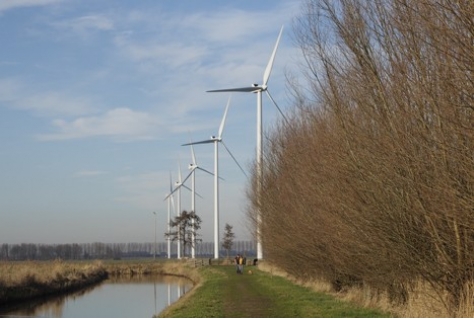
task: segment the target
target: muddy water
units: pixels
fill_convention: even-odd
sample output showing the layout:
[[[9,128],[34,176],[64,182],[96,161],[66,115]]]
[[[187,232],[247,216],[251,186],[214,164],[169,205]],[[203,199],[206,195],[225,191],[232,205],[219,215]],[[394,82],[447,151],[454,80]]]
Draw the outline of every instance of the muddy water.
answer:
[[[149,318],[158,313],[183,295],[192,288],[192,282],[177,277],[165,276],[142,276],[130,278],[110,278],[99,285],[73,294],[21,304],[12,309],[0,310],[0,317],[27,317],[72,318]]]

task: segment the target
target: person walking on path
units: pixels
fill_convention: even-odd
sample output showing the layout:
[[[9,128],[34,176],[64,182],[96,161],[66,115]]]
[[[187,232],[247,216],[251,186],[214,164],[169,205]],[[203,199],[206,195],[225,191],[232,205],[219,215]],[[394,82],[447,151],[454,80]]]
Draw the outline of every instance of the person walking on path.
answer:
[[[244,266],[244,257],[241,255],[239,255],[238,266],[238,273],[243,274]]]
[[[236,268],[237,275],[239,273],[240,269],[239,264],[240,256],[238,253],[235,258],[234,257]]]

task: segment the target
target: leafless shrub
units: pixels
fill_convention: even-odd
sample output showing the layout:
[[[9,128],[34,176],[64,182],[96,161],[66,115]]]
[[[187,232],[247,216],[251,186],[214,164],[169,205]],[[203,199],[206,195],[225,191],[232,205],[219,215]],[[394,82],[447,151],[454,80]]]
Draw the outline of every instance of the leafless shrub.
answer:
[[[340,291],[352,286],[365,285],[386,291],[394,304],[406,304],[414,284],[421,279],[431,284],[451,315],[465,314],[472,306],[465,296],[471,295],[474,278],[474,156],[473,114],[474,108],[474,19],[474,2],[458,0],[417,1],[401,0],[377,1],[321,0],[306,2],[303,14],[296,24],[295,31],[307,63],[303,72],[308,82],[309,92],[298,91],[298,86],[294,85],[295,107],[297,111],[287,124],[283,123],[269,133],[265,151],[261,193],[257,192],[254,173],[249,193],[250,202],[249,217],[256,222],[257,211],[262,221],[260,231],[265,257],[293,275],[304,277],[325,277]]]

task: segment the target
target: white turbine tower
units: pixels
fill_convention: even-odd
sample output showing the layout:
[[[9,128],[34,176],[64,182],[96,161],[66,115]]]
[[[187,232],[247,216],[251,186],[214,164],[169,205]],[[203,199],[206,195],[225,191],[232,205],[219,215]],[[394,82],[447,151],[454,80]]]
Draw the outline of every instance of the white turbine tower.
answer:
[[[191,182],[192,186],[191,188],[192,192],[191,203],[192,210],[194,214],[196,213],[195,206],[195,172],[196,170],[200,170],[205,172],[211,175],[215,175],[214,174],[207,170],[199,166],[198,166],[195,155],[192,142],[191,140],[189,144],[191,147],[192,162],[188,167],[190,171],[190,172],[187,176],[183,181],[183,184],[191,175]],[[192,237],[191,242],[192,240],[191,253],[191,258],[195,258],[195,221],[193,217],[192,222]]]
[[[257,142],[256,146],[257,166],[257,195],[258,205],[259,205],[261,189],[262,177],[263,150],[262,145],[262,92],[266,92],[268,96],[280,113],[284,116],[282,112],[271,95],[268,90],[268,82],[272,69],[276,53],[283,30],[283,26],[282,26],[270,59],[264,72],[262,84],[253,84],[252,86],[217,90],[210,90],[206,92],[249,92],[257,94]],[[262,260],[263,256],[260,235],[260,224],[261,222],[260,207],[257,207],[257,258]]]
[[[170,230],[171,214],[171,206],[172,206],[174,210],[174,202],[172,194],[173,193],[171,172],[170,171],[170,176],[169,193],[166,195],[165,200],[168,200],[168,205],[167,224],[167,233],[169,234],[170,233],[171,229]],[[172,258],[171,257],[171,243],[170,236],[168,234],[167,238],[167,249],[168,259]]]
[[[245,175],[247,175],[236,159],[225,144],[222,139],[222,135],[230,102],[230,98],[229,98],[219,129],[217,137],[212,135],[211,138],[207,140],[196,142],[184,144],[182,146],[202,144],[214,143],[214,151],[215,149],[214,158],[214,259],[219,259],[219,176],[218,169],[219,165],[218,156],[218,144],[221,143]]]

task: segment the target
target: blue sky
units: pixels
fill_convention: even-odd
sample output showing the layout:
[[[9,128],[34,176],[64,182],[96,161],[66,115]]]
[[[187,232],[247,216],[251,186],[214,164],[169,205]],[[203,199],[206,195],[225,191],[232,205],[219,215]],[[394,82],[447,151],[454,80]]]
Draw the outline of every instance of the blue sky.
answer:
[[[179,146],[191,139],[202,140],[216,134],[228,99],[229,93],[205,93],[206,90],[245,86],[260,82],[281,26],[285,26],[269,84],[272,95],[283,109],[289,109],[290,99],[285,90],[285,72],[296,70],[299,52],[292,38],[292,20],[300,13],[302,1],[152,1],[92,0],[0,0],[0,243],[146,242],[154,239],[153,211],[157,212],[158,240],[162,242],[166,226],[167,205],[163,200],[169,188],[169,173],[176,180],[179,162],[185,177],[191,160],[189,147]],[[255,94],[233,93],[223,138],[242,166],[248,169],[255,156],[256,124],[256,98]],[[247,179],[221,146],[220,151],[220,174],[225,180],[220,182],[220,230],[227,223],[233,225],[238,240],[249,239],[245,216]],[[203,199],[198,198],[196,210],[203,220],[201,233],[204,241],[213,241],[213,178],[197,172],[196,186]],[[213,145],[200,145],[195,147],[198,165],[213,171]],[[264,96],[264,128],[269,129],[280,117],[268,98]],[[191,209],[190,194],[183,192],[182,209]]]

